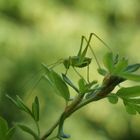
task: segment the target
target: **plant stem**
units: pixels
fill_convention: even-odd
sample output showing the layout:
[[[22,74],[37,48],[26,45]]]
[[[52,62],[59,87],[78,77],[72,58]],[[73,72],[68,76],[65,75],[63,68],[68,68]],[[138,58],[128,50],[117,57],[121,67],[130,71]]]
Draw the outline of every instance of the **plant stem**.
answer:
[[[60,120],[61,116],[60,117],[54,124],[46,133],[41,139],[42,140],[44,140],[51,135],[51,134],[58,125]]]
[[[119,77],[108,75],[104,78],[102,85],[101,86],[102,88],[101,89],[94,92],[93,92],[91,97],[87,99],[84,99],[83,101],[84,94],[79,94],[71,104],[65,108],[64,112],[63,112],[58,120],[50,129],[41,139],[41,140],[45,140],[50,134],[51,136],[51,134],[58,125],[59,125],[58,136],[61,134],[59,134],[60,132],[61,127],[62,129],[62,125],[67,118],[79,109],[86,105],[90,103],[90,102],[97,101],[106,97],[116,86],[117,85],[125,80]]]
[[[60,121],[62,121],[62,117],[64,117],[63,120],[63,121],[67,118],[65,117],[64,116],[67,116],[68,112],[77,106],[81,101],[84,96],[84,95],[79,94],[77,97],[76,96],[72,103],[68,106],[67,105],[64,111],[61,115],[57,122],[51,127],[41,139],[42,140],[44,140],[50,136],[48,135],[52,135],[51,134],[58,125],[59,125]]]

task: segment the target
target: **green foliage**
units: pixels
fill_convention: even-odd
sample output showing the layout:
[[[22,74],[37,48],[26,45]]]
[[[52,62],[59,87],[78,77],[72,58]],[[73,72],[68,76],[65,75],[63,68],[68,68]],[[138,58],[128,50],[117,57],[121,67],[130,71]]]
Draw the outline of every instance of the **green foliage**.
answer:
[[[121,88],[121,89],[117,91],[117,95],[122,99],[126,108],[126,111],[131,114],[136,114],[136,112],[140,113],[140,86],[132,86],[134,87]]]
[[[104,65],[107,69],[109,73],[110,72],[113,75],[115,75],[119,77],[121,77],[128,80],[139,82],[140,80],[140,75],[136,74],[131,74],[136,71],[140,68],[140,64],[139,63],[130,65],[128,65],[128,61],[127,59],[123,57],[124,58],[119,59],[119,55],[113,56],[113,53],[107,53],[104,57],[103,59]],[[98,69],[99,74],[103,75],[103,77],[106,73],[107,72],[103,69]]]
[[[3,140],[10,140],[12,137],[15,131],[15,128],[14,127],[9,129],[8,126],[7,121],[1,117],[0,118],[0,138]]]
[[[117,64],[116,62],[116,64],[113,71],[111,72],[115,75],[117,75],[122,73],[128,65],[128,60],[124,58],[123,58],[119,60]]]
[[[134,87],[121,88],[121,89],[117,91],[117,95],[122,98],[128,98],[135,97],[139,97],[140,95],[140,86],[132,86]]]
[[[35,121],[39,121],[39,101],[37,96],[36,95],[34,102],[32,104],[32,113],[35,120]]]
[[[107,72],[106,70],[102,68],[98,68],[97,70],[99,74],[102,74],[100,75],[104,76],[108,73]]]
[[[123,74],[118,75],[126,79],[133,81],[140,82],[140,75],[136,74],[127,73],[123,73]]]
[[[7,136],[7,140],[10,140],[14,134],[15,132],[15,127],[13,127],[9,129],[6,135],[7,135],[6,138]]]
[[[96,32],[100,32],[101,34],[110,45],[112,49],[119,51],[118,54],[126,54],[127,58],[135,63],[139,62],[139,22],[140,4],[139,0],[109,1],[101,1],[97,0],[93,1],[89,0],[85,1],[79,0],[39,0],[0,0],[0,67],[1,65],[0,74],[0,114],[3,114],[11,125],[12,120],[25,120],[17,110],[15,106],[10,106],[11,104],[4,97],[7,92],[12,98],[18,93],[18,97],[24,97],[31,88],[33,84],[40,75],[37,70],[40,66],[40,62],[44,62],[48,64],[56,60],[60,56],[61,58],[68,57],[67,55],[72,53],[76,51],[78,46],[76,37],[77,39],[82,33],[86,33],[94,28]],[[135,132],[136,128],[138,132],[138,115],[131,120],[133,125],[130,125],[131,133],[127,132],[127,128],[122,131],[121,129],[117,129],[115,135],[112,135],[114,126],[118,128],[122,118],[118,119],[116,125],[109,125],[109,127],[104,127],[105,131],[109,132],[107,136],[102,133],[98,133],[103,127],[94,128],[96,137],[102,137],[105,139],[118,139],[118,134],[120,139],[128,139],[124,132],[129,133],[129,139],[139,139],[139,134]],[[59,104],[60,100],[55,100],[55,95],[50,95],[47,86],[42,81],[34,92],[41,96],[41,102],[43,99],[43,107],[47,105],[46,113],[41,118],[45,117],[45,122],[49,116],[51,122],[55,115],[51,114],[56,108],[53,109],[52,103],[54,106]],[[97,42],[94,40],[90,43],[97,52],[97,57],[99,53],[99,57],[100,59],[105,52],[105,50],[100,48],[101,44]],[[76,139],[84,139],[80,133],[81,132],[79,128],[83,129],[79,123],[74,123],[71,131],[79,130]],[[84,130],[84,137],[90,140],[93,140],[93,135],[88,127]],[[124,79],[135,80],[137,85],[139,84],[138,74],[135,76],[129,75],[122,75]],[[76,76],[71,76],[69,71],[67,76],[72,83],[78,88],[76,80],[79,81]],[[96,75],[96,66],[90,67],[90,80],[96,80],[93,75]],[[32,74],[36,74],[33,79],[28,82],[27,86],[23,90],[23,83],[26,83],[30,79]],[[48,129],[49,129],[46,123],[42,123],[43,132]],[[127,116],[121,124],[127,126],[128,117]],[[110,118],[105,120],[107,124],[114,115],[111,115]],[[97,121],[93,115],[92,117],[92,121]],[[20,138],[15,136],[15,140],[23,137],[20,134]],[[120,117],[123,112],[118,111]],[[27,102],[32,101],[28,97]],[[93,58],[91,63],[96,61]],[[86,108],[83,113],[83,114],[87,112]],[[72,97],[77,95],[72,93]],[[77,121],[77,117],[72,119]],[[99,87],[102,85],[99,81]],[[5,91],[1,93],[1,89]],[[48,112],[50,108],[52,111]],[[61,72],[65,74],[65,71]],[[101,80],[101,77],[97,77]],[[81,116],[81,113],[77,114]],[[53,115],[52,119],[51,119],[51,115]],[[132,86],[130,81],[130,86]],[[59,110],[59,105],[57,108]]]
[[[136,71],[140,68],[140,64],[138,64],[128,65],[128,60],[124,58],[119,59],[119,55],[118,54],[116,59],[115,57],[115,61],[113,64],[113,56],[111,54],[107,54],[104,58],[105,59],[104,64],[108,70],[111,74],[119,77],[124,79],[125,80],[137,81],[138,83],[140,80],[140,75],[135,74],[131,74]],[[115,95],[110,94],[108,97],[109,101],[112,103],[117,103],[118,99],[119,96],[123,101],[127,112],[131,114],[135,114],[140,112],[139,97],[140,99],[140,86],[132,86],[134,87],[120,88]],[[111,58],[112,60],[112,61],[110,60]]]
[[[32,116],[32,113],[28,107],[23,103],[22,99],[18,96],[16,96],[16,100],[15,100],[8,95],[5,96],[12,101],[19,109],[27,113]]]
[[[68,77],[64,74],[62,74],[63,80],[71,87],[78,93],[79,93],[79,90],[78,89]]]
[[[140,68],[140,64],[135,64],[131,65],[128,65],[125,70],[126,73],[131,73],[136,71]]]
[[[116,104],[118,101],[118,96],[115,94],[109,94],[108,97],[109,102],[113,104]]]
[[[94,90],[91,89],[93,88],[91,87],[97,83],[97,81],[95,80],[89,83],[85,83],[87,82],[82,78],[78,81],[79,88],[79,92],[82,94],[88,93]]]
[[[103,59],[104,66],[107,68],[110,73],[112,72],[114,64],[113,58],[113,54],[110,52],[108,53],[106,53]]]
[[[45,78],[54,89],[56,92],[55,93],[60,96],[63,97],[67,102],[70,98],[70,95],[69,90],[66,84],[60,76],[60,75],[56,73],[56,72],[51,69],[50,69],[45,65],[42,66],[45,68],[46,72],[45,77],[44,75]]]
[[[65,67],[65,74],[61,73],[61,74],[57,73],[54,69],[58,61],[52,65],[48,66],[44,64],[42,64],[45,70],[44,77],[54,90],[56,94],[64,98],[66,102],[66,105],[64,110],[56,124],[53,125],[44,136],[40,137],[40,128],[38,123],[40,118],[39,116],[40,112],[40,106],[38,97],[36,96],[32,104],[32,109],[26,106],[22,99],[17,95],[15,100],[7,94],[7,98],[13,102],[20,110],[25,112],[30,115],[33,119],[36,125],[37,129],[37,133],[33,130],[27,126],[23,124],[17,124],[18,127],[25,132],[33,136],[35,140],[44,140],[48,138],[58,125],[58,132],[56,138],[61,140],[64,138],[69,138],[69,135],[64,134],[63,130],[63,126],[66,119],[73,113],[82,107],[92,102],[100,100],[107,97],[110,103],[115,104],[117,103],[119,98],[123,100],[127,113],[133,114],[140,113],[140,85],[129,87],[122,87],[115,93],[111,93],[116,86],[123,82],[127,80],[133,80],[139,82],[140,80],[140,75],[132,73],[135,72],[140,68],[140,64],[138,63],[129,65],[127,59],[119,56],[119,54],[115,55],[111,52],[107,52],[103,58],[103,62],[106,69],[102,68],[99,63],[94,52],[91,47],[90,43],[92,35],[96,36],[108,49],[108,46],[95,34],[91,32],[88,41],[85,36],[82,36],[80,49],[77,56],[72,56],[67,59],[62,60],[62,62],[57,64],[63,64]],[[86,56],[88,48],[89,47],[99,67],[97,70],[100,75],[104,76],[103,80],[101,84],[94,79],[90,82],[89,77],[89,66],[92,62],[90,58]],[[75,72],[78,76],[78,86],[72,82],[71,78],[68,78],[67,74],[71,65]],[[7,133],[9,137],[12,135],[12,129],[8,131],[7,124],[1,120],[2,137],[5,138]],[[85,79],[75,68],[83,68],[88,67],[87,72],[87,76]],[[69,87],[73,88],[78,94],[71,100],[70,97]],[[86,47],[82,52],[83,41],[86,40]]]
[[[39,140],[39,138],[33,130],[27,126],[22,124],[18,124],[18,127],[20,127],[20,129],[29,134],[33,136],[35,140]]]
[[[22,99],[18,96],[16,96],[16,100],[11,97],[8,95],[5,96],[16,105],[19,109],[20,110],[25,112],[32,117],[35,122],[36,126],[37,126],[38,134],[37,134],[30,128],[29,127],[22,124],[17,124],[19,128],[20,128],[24,131],[30,134],[34,137],[35,140],[40,140],[39,137],[40,133],[40,129],[38,124],[39,118],[39,101],[37,95],[35,98],[33,103],[32,104],[32,110],[29,109],[24,103]],[[12,129],[8,131],[8,137],[10,137],[12,135],[13,129]]]

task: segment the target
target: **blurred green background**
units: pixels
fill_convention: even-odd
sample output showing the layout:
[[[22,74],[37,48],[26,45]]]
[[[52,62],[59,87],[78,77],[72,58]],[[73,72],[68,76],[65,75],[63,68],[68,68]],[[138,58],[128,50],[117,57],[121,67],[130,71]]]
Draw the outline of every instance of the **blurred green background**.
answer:
[[[43,80],[36,84],[42,75],[43,73],[41,65],[42,62],[48,64],[52,63],[61,58],[66,58],[69,56],[76,55],[79,48],[81,35],[84,35],[88,37],[89,33],[94,32],[104,40],[115,52],[128,57],[130,63],[134,63],[139,62],[140,58],[139,52],[140,50],[138,43],[140,39],[140,0],[84,0],[6,0],[0,0],[0,115],[6,119],[11,127],[16,122],[24,122],[30,126],[34,127],[33,123],[27,115],[19,111],[4,95],[8,94],[13,97],[17,94],[22,97],[27,105],[31,106],[31,103],[36,95],[39,97],[41,104],[41,119],[40,124],[42,132],[43,133],[55,122],[64,108],[64,100],[54,94],[52,89],[48,87],[47,81]],[[98,102],[90,104],[71,116],[66,122],[65,127],[65,131],[71,135],[70,140],[133,140],[140,140],[140,115],[131,116],[127,114],[121,101],[116,105],[112,105],[105,99]],[[102,64],[102,57],[107,50],[97,39],[93,39],[91,43],[101,64]],[[32,138],[18,129],[17,130],[13,140],[32,140]],[[100,81],[102,77],[98,77],[96,72],[97,66],[94,61],[93,65],[90,69],[91,79],[97,79]],[[55,69],[59,72],[65,69],[62,65]],[[127,86],[135,83],[126,82]]]

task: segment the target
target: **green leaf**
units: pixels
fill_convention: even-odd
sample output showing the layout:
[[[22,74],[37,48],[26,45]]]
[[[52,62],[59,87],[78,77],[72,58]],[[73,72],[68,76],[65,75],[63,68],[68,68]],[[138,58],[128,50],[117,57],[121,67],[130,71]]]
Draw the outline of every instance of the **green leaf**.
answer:
[[[113,53],[110,53],[110,52],[106,54],[105,55],[103,59],[104,66],[110,71],[108,72],[112,72],[114,63],[113,60]]]
[[[32,112],[30,110],[24,103],[22,99],[17,95],[17,97],[16,95],[17,99],[18,107],[19,105],[21,109],[27,113],[32,116]]]
[[[123,100],[123,102],[126,108],[126,111],[130,114],[131,114],[135,115],[137,111],[140,115],[140,105],[139,102],[140,104],[140,99],[138,98],[139,99],[135,98],[133,99],[129,98],[131,99],[127,98],[122,98]]]
[[[128,73],[123,73],[119,75],[121,77],[125,79],[133,81],[140,82],[140,75]]]
[[[35,121],[39,121],[39,101],[37,96],[36,95],[34,102],[32,104],[32,113],[35,120]]]
[[[132,86],[134,87],[121,88],[121,89],[117,91],[117,95],[122,98],[127,98],[136,97],[140,97],[140,86]]]
[[[140,114],[140,105],[135,105],[137,104],[133,105],[136,111]]]
[[[20,109],[21,109],[21,107],[16,100],[15,100],[7,94],[6,93],[6,97],[13,103]]]
[[[15,131],[15,127],[11,127],[13,128],[9,129],[6,135],[7,140],[11,140],[11,137],[14,135]]]
[[[125,70],[123,70],[127,73],[135,72],[136,71],[140,68],[140,64],[135,64],[127,66]]]
[[[6,120],[1,117],[0,118],[0,138],[1,140],[5,140],[6,138],[6,134],[8,130],[8,125]]]
[[[78,82],[80,92],[83,93],[85,90],[85,84],[86,84],[84,79],[82,77]]]
[[[47,67],[47,65],[43,64],[42,65],[45,69],[46,73],[44,77],[45,77],[45,78],[49,83],[52,87],[53,86],[54,80],[52,74],[51,70],[52,72],[52,70]]]
[[[32,116],[32,112],[30,110],[24,103],[21,98],[17,95],[16,98],[16,100],[15,100],[11,97],[8,95],[5,96],[14,103],[20,110],[24,111],[30,115]]]
[[[56,94],[62,97],[66,100],[69,100],[70,96],[69,90],[66,84],[60,76],[61,75],[59,75],[54,71],[51,69],[51,70],[45,65],[43,65],[46,70],[46,73],[45,78],[50,84],[55,91]]]
[[[119,59],[119,55],[117,53],[114,58],[114,62],[113,60],[114,64],[114,65],[118,63]]]
[[[90,89],[93,85],[97,84],[98,81],[97,80],[93,80],[93,81],[89,83],[85,83],[87,84],[85,85],[87,89]]]
[[[52,71],[52,73],[51,73],[53,77],[53,81],[56,89],[58,91],[56,93],[61,96],[66,100],[69,100],[70,96],[69,90],[66,84],[62,79],[60,76],[60,74],[59,76],[56,72]]]
[[[113,69],[113,74],[118,74],[124,71],[124,70],[127,66],[128,64],[128,60],[124,58],[122,58],[115,66],[114,71]]]
[[[134,98],[132,99],[127,99],[127,102],[129,102],[133,104],[140,104],[140,98]]]
[[[30,128],[27,126],[22,124],[18,124],[19,128],[23,130],[25,132],[33,136],[35,140],[39,140],[39,138],[35,132]]]
[[[109,102],[113,104],[116,104],[118,101],[118,96],[115,94],[109,94],[108,97]]]
[[[127,112],[132,115],[135,115],[136,113],[136,111],[133,106],[127,105],[125,107]]]
[[[99,68],[97,70],[99,74],[102,74],[100,75],[104,76],[108,73],[107,72],[105,69]]]
[[[71,81],[65,74],[62,74],[63,80],[70,86],[78,93],[79,93],[79,90],[78,89]]]

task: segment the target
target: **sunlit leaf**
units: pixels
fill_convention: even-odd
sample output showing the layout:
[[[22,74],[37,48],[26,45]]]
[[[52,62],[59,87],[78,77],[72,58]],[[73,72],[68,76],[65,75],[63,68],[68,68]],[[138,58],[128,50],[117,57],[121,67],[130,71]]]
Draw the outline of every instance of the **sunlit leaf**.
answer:
[[[66,100],[69,100],[70,96],[69,90],[66,84],[61,77],[61,76],[51,69],[51,70],[45,65],[43,65],[46,70],[46,73],[45,78],[50,84],[55,91],[56,94],[61,96],[62,97]]]
[[[78,82],[80,92],[83,93],[85,90],[85,84],[86,84],[84,79],[82,77]]]
[[[124,71],[124,70],[127,66],[128,64],[128,60],[124,58],[122,58],[115,66],[115,68],[113,70],[113,74],[118,74]]]
[[[129,102],[133,104],[140,104],[140,98],[130,98],[132,99],[127,99],[127,102]]]
[[[127,105],[125,107],[127,112],[132,115],[135,115],[137,111],[135,110],[133,106]]]
[[[140,114],[140,105],[136,105],[135,103],[134,107],[136,111]]]
[[[128,73],[123,73],[119,75],[121,77],[125,79],[133,81],[140,82],[140,75]]]
[[[136,97],[140,97],[140,86],[132,86],[134,87],[121,88],[121,89],[117,91],[117,95],[123,98],[123,97],[127,98]]]
[[[123,100],[123,102],[126,108],[126,110],[129,114],[133,114],[134,115],[138,112],[140,115],[140,98],[122,98]]]
[[[124,71],[128,73],[134,72],[138,70],[140,68],[140,64],[135,64],[127,66],[125,70]]]
[[[109,53],[111,52],[107,53],[106,53],[103,59],[104,66],[110,71],[108,72],[112,72],[114,63],[113,60],[113,53]]]
[[[55,87],[53,88],[56,88],[58,95],[62,96],[65,100],[69,100],[70,96],[69,90],[66,84],[62,79],[60,76],[60,74],[59,76],[56,72],[52,71],[53,80]]]
[[[102,74],[100,75],[104,76],[108,73],[107,72],[105,69],[99,68],[97,70],[99,74]]]

